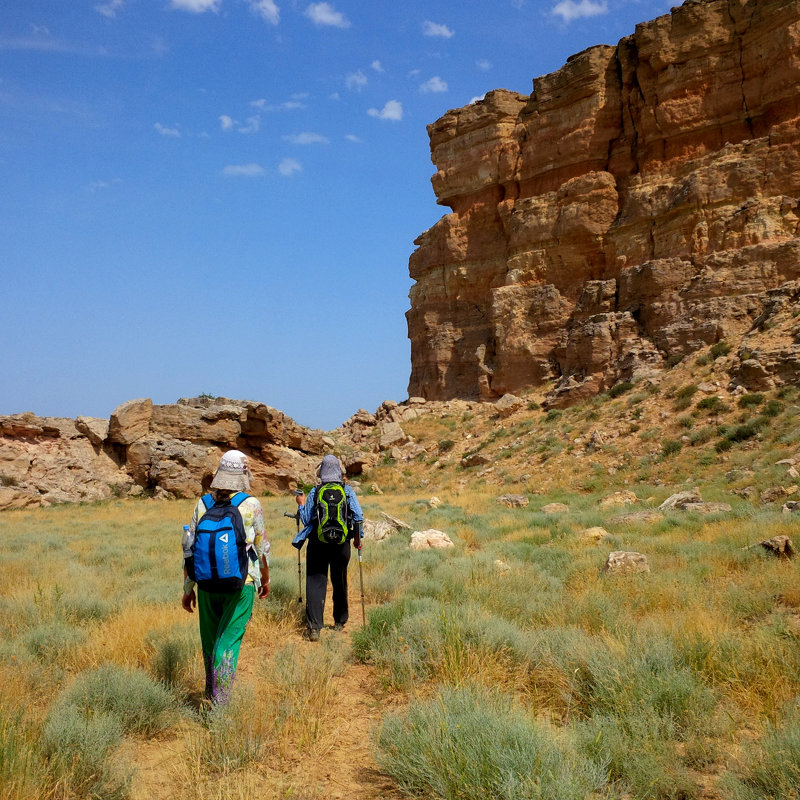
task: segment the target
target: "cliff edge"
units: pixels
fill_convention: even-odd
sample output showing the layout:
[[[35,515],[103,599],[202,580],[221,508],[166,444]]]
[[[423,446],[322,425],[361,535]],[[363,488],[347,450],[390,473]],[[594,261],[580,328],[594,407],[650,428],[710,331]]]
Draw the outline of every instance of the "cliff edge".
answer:
[[[800,370],[800,354],[796,343],[773,352],[762,336],[756,352],[745,342],[771,308],[797,300],[800,270],[800,4],[794,0],[690,0],[670,14],[640,25],[616,46],[597,46],[571,57],[559,71],[536,79],[530,97],[499,89],[465,108],[450,111],[428,128],[436,173],[431,180],[438,202],[452,211],[419,237],[408,268],[413,281],[407,315],[412,363],[408,395],[440,400],[461,397],[491,399],[556,379],[548,404],[567,405],[602,391],[615,383],[654,374],[689,353],[723,338],[743,342],[731,369],[735,379],[743,363],[755,361],[779,380],[793,379]]]

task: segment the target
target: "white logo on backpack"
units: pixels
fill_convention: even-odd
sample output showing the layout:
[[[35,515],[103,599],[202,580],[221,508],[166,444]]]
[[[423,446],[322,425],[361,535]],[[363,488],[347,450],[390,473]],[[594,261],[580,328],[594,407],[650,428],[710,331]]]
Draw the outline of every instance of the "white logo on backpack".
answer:
[[[223,543],[227,544],[229,540],[229,535],[230,534],[226,533],[219,537],[219,541],[223,542]]]

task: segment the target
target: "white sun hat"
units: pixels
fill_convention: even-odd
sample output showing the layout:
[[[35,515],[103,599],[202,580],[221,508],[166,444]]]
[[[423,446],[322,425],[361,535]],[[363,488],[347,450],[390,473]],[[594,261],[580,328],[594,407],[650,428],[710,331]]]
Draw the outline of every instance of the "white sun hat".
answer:
[[[248,457],[239,450],[231,450],[224,453],[210,486],[214,489],[218,489],[238,491],[249,491],[251,474],[248,465]]]

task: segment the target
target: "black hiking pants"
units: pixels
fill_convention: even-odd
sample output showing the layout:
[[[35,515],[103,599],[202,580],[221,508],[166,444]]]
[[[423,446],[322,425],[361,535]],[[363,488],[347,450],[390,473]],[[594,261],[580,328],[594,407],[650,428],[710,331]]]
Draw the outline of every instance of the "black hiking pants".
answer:
[[[342,544],[330,544],[320,541],[313,532],[308,538],[307,555],[306,600],[306,618],[309,629],[318,630],[322,628],[329,570],[333,595],[333,612],[334,622],[344,625],[348,620],[349,615],[347,587],[347,573],[351,552],[350,539]]]

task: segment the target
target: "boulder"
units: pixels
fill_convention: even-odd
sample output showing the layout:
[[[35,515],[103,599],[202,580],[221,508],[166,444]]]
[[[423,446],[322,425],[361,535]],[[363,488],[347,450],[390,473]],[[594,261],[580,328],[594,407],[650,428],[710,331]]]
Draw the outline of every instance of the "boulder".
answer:
[[[76,420],[76,426],[77,430],[86,436],[94,446],[101,446],[107,437],[109,428],[109,420],[98,418],[79,416]]]
[[[389,537],[396,530],[393,526],[385,520],[370,520],[365,518],[362,527],[362,535],[365,540],[374,541],[380,541]]]
[[[399,519],[388,514],[384,512],[381,513],[382,518],[393,527],[399,530],[410,530],[410,526],[406,523]]]
[[[495,409],[501,417],[506,417],[523,408],[524,402],[521,398],[509,393],[505,393],[495,404]]]
[[[605,573],[613,575],[636,573],[649,573],[650,569],[647,557],[643,554],[631,551],[613,551],[609,555],[605,564],[604,569]]]
[[[446,533],[435,529],[429,529],[422,531],[414,531],[411,536],[410,547],[413,550],[442,549],[453,547],[454,543]]]
[[[381,425],[381,433],[379,445],[381,451],[404,445],[410,441],[410,437],[406,435],[399,423],[395,422],[386,422]]]
[[[665,517],[660,512],[654,511],[640,511],[615,516],[613,521],[624,524],[655,524],[662,521]]]
[[[547,514],[556,514],[569,512],[569,508],[566,504],[555,502],[544,505],[540,510],[544,513]]]
[[[586,528],[578,534],[584,538],[590,539],[598,543],[609,536],[608,531],[604,528],[599,526]]]
[[[793,557],[796,553],[791,540],[787,535],[779,535],[768,539],[763,540],[755,545],[751,545],[750,548],[759,546],[782,559],[788,559]]]
[[[687,503],[682,506],[682,510],[689,512],[693,511],[704,515],[708,514],[725,513],[731,512],[732,508],[730,504],[719,502],[700,502],[698,503]]]
[[[662,502],[658,509],[662,511],[674,509],[683,510],[687,504],[699,504],[703,502],[698,489],[694,489],[675,493]]]
[[[153,409],[152,399],[134,399],[121,404],[113,411],[110,418],[107,437],[109,441],[125,445],[129,445],[146,436],[149,432]]]
[[[467,454],[461,459],[460,463],[462,467],[467,468],[489,464],[491,460],[487,455],[481,452]]]
[[[496,498],[497,502],[512,508],[523,508],[529,506],[529,500],[527,496],[519,494],[507,494]]]
[[[634,504],[638,502],[638,499],[634,492],[627,490],[623,490],[614,493],[601,499],[599,503],[600,508],[605,509]]]

